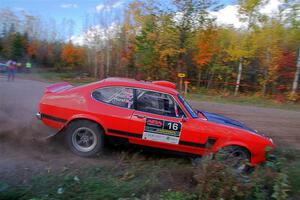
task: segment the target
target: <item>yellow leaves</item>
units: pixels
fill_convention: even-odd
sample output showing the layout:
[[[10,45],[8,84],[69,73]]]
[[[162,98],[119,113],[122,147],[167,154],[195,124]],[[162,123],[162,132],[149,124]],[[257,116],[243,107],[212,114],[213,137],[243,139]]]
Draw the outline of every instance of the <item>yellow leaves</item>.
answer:
[[[246,12],[252,12],[264,1],[262,0],[239,0],[239,3],[241,11]]]
[[[228,60],[233,61],[237,61],[241,59],[242,58],[249,58],[249,51],[243,49],[242,50],[240,46],[237,46],[233,45],[228,49],[226,51],[229,55]]]
[[[129,10],[127,11],[129,15],[132,15],[135,21],[140,24],[143,20],[142,13],[142,9],[141,9],[143,5],[144,4],[140,1],[133,1],[133,2],[129,4]]]
[[[254,57],[255,56],[256,48],[253,44],[251,40],[252,40],[251,35],[247,34],[242,35],[239,33],[235,33],[230,37],[232,37],[230,43],[229,47],[225,50],[227,54],[227,56],[226,60],[229,61],[239,61],[242,59],[245,61],[250,58]]]
[[[257,47],[256,54],[257,59],[260,63],[261,68],[266,71],[269,81],[275,81],[278,77],[278,61],[282,55],[283,51],[282,45],[284,44],[284,26],[278,22],[280,21],[273,19],[269,19],[271,20],[265,21],[264,25],[253,33],[252,42]]]
[[[300,99],[300,95],[296,93],[290,92],[289,94],[288,92],[287,98],[289,101],[294,102],[298,101]]]
[[[159,58],[159,62],[161,67],[168,67],[168,63],[169,65],[168,61],[172,58],[176,57],[179,53],[179,51],[175,49],[169,48],[167,49],[161,50],[160,53]]]
[[[152,41],[156,40],[157,36],[157,34],[153,32],[151,32],[147,34],[147,38],[148,40],[152,40]]]

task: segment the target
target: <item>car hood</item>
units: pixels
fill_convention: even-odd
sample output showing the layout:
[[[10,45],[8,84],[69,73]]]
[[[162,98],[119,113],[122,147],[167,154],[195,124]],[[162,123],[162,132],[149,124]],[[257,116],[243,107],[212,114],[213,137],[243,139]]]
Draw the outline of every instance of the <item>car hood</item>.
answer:
[[[225,125],[233,127],[238,128],[252,132],[258,134],[258,131],[251,128],[247,126],[243,123],[233,119],[217,114],[208,112],[201,110],[195,110],[198,112],[202,113],[208,121],[214,122],[216,123]]]

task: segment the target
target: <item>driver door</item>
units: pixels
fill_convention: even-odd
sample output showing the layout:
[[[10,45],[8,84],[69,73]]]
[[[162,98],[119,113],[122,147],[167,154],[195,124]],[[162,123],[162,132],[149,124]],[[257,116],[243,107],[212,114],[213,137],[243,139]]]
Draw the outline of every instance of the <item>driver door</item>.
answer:
[[[190,152],[195,151],[194,147],[187,147],[181,144],[182,138],[186,138],[187,135],[193,132],[189,127],[189,125],[192,121],[187,119],[187,116],[173,97],[172,95],[163,93],[140,89],[135,89],[135,100],[134,104],[135,110],[131,117],[131,121],[129,127],[131,132],[137,135],[136,139],[131,139],[130,142],[143,145],[172,150]]]

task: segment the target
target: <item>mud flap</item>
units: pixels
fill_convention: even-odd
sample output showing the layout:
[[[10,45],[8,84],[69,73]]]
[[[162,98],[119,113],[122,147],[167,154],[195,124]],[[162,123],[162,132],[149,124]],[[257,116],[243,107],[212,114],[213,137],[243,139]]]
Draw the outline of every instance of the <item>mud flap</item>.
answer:
[[[43,139],[48,140],[49,140],[59,135],[62,135],[59,133],[63,133],[64,129],[64,128],[61,129],[57,131],[54,131],[49,133],[48,136],[47,136]]]

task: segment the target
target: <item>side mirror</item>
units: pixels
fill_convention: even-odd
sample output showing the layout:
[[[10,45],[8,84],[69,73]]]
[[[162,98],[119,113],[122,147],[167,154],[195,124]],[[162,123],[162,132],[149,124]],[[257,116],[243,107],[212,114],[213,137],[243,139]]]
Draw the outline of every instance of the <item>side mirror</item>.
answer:
[[[186,122],[187,120],[185,116],[182,116],[181,118],[181,122]]]
[[[196,111],[197,116],[201,118],[202,116],[203,118],[203,116],[202,112],[201,112],[197,110]]]
[[[202,120],[207,120],[206,116],[200,111],[199,110],[195,110],[195,112],[199,118],[204,119]]]

